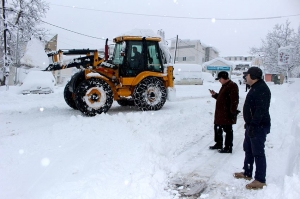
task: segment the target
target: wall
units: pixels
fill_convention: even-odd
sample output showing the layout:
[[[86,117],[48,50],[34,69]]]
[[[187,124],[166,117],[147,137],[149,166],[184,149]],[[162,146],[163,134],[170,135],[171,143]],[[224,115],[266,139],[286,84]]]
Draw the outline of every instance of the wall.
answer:
[[[211,47],[208,47],[202,44],[201,44],[200,40],[184,40],[178,39],[178,42],[176,54],[176,63],[180,63],[184,64],[188,63],[189,64],[200,64],[200,65],[205,62],[206,51],[208,51],[209,55],[209,60],[211,60],[218,56],[218,53],[215,48]],[[175,54],[176,40],[172,40],[170,51],[171,54],[174,58]]]

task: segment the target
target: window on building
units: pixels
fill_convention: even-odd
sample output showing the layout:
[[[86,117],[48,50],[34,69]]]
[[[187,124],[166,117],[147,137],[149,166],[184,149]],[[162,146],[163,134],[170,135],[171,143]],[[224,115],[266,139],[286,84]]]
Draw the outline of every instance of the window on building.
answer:
[[[242,60],[242,57],[240,57],[240,60]]]
[[[186,57],[183,57],[183,61],[186,61]]]
[[[247,57],[245,57],[245,61],[247,61]]]
[[[250,61],[252,61],[252,57],[250,57]]]
[[[231,60],[231,57],[229,57],[229,60]]]
[[[235,57],[234,60],[237,60],[237,57]]]

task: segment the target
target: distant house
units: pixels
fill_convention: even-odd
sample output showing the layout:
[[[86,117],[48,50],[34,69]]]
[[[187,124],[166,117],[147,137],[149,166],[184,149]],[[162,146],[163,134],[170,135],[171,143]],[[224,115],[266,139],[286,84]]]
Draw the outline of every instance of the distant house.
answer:
[[[245,71],[249,68],[254,64],[258,65],[254,62],[256,61],[256,57],[255,56],[247,55],[241,56],[243,55],[237,55],[235,56],[228,56],[222,57],[226,60],[233,62],[235,66],[235,70],[240,71]]]
[[[228,75],[231,76],[231,74],[234,68],[235,68],[235,64],[234,63],[224,59],[224,58],[219,57],[204,63],[203,62],[202,67],[204,72],[208,72],[212,74],[213,76],[217,76],[217,74],[221,71],[226,71],[230,74]]]
[[[283,74],[276,72],[269,72],[268,70],[264,70],[264,68],[262,67],[260,68],[263,70],[264,74],[264,80],[267,82],[274,82],[274,84],[283,84],[285,77]]]

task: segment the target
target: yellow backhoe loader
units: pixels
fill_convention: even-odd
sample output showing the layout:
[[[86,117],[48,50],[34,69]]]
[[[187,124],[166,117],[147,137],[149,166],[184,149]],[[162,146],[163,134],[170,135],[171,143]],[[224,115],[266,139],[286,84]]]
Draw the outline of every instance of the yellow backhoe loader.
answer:
[[[114,38],[114,54],[109,58],[107,40],[106,41],[104,57],[100,57],[97,50],[84,49],[62,50],[53,53],[49,53],[48,57],[52,58],[53,62],[44,71],[51,71],[74,67],[82,69],[72,76],[71,80],[66,85],[64,92],[64,98],[66,102],[71,108],[80,110],[84,114],[90,116],[107,112],[115,99],[120,106],[137,106],[141,111],[154,110],[158,110],[162,108],[166,101],[168,93],[174,87],[173,66],[167,65],[166,56],[160,47],[159,43],[162,39],[159,37],[150,37],[126,35]],[[62,55],[85,55],[74,59],[73,61],[65,65],[61,63],[61,59]]]

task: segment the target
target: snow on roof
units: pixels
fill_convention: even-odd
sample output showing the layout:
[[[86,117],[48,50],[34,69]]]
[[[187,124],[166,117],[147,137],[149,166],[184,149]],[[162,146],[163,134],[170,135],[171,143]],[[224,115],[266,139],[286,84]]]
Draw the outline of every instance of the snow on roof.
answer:
[[[120,35],[121,36],[134,36],[149,37],[157,37],[161,38],[161,36],[155,33],[154,32],[153,30],[149,29],[133,29],[133,30],[126,32]]]
[[[25,65],[25,66],[38,68],[45,69],[49,64],[49,60],[47,55],[45,52],[44,48],[44,44],[39,40],[35,38],[32,38],[27,44],[24,56],[22,57],[20,61],[21,65]]]
[[[233,66],[236,65],[232,62],[224,59],[225,58],[218,57],[214,59],[209,61],[202,64],[202,67],[204,67],[212,64],[216,62],[216,61],[220,61],[224,63],[229,66]]]

